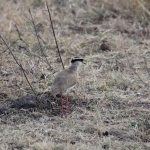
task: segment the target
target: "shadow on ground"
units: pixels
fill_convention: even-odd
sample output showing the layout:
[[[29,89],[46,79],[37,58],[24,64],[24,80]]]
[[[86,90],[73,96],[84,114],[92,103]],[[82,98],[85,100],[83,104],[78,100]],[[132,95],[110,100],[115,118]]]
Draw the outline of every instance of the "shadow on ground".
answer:
[[[7,100],[2,100],[0,104],[0,115],[2,116],[6,115],[8,116],[13,115],[19,113],[26,115],[34,111],[42,113],[44,113],[48,116],[50,117],[55,116],[61,116],[61,112],[60,99],[58,94],[57,97],[53,97],[49,92],[44,92],[46,93],[38,93],[37,98],[32,94],[27,94],[27,95],[14,100],[6,99]],[[70,95],[68,103],[69,107],[68,113],[71,114],[74,110],[77,107],[81,107],[85,109],[90,110],[92,111],[91,104],[96,104],[98,100],[95,100],[73,99],[72,95],[71,97]],[[66,109],[65,104],[65,96],[63,96],[64,109]]]

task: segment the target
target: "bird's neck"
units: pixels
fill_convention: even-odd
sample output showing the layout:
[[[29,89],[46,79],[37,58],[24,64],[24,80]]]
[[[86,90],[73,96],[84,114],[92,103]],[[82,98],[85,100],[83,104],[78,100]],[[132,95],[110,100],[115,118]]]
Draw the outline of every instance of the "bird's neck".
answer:
[[[74,64],[74,63],[70,65],[68,69],[70,71],[77,71],[78,67],[78,64]]]

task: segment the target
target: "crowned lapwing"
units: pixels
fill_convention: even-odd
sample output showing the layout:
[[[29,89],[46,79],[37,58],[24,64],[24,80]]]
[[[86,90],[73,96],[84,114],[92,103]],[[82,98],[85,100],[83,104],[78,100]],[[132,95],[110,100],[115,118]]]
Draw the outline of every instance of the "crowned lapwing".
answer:
[[[62,112],[62,117],[64,114],[63,101],[62,97],[62,93],[66,92],[67,93],[66,98],[66,116],[67,118],[68,110],[68,95],[70,90],[74,87],[77,82],[78,76],[77,74],[78,70],[79,62],[82,62],[83,64],[83,58],[75,57],[71,59],[71,63],[69,67],[66,69],[65,69],[58,73],[54,79],[54,80],[51,87],[50,91],[53,96],[57,96],[55,95],[60,94],[60,101]]]

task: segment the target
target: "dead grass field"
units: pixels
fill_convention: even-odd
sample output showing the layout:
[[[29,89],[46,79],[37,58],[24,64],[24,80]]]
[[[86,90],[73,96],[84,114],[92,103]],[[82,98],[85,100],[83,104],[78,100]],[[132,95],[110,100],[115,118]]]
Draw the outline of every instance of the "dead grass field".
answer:
[[[84,58],[86,63],[85,65],[80,64],[79,75],[79,82],[76,87],[74,92],[70,93],[69,106],[69,115],[68,119],[60,117],[59,103],[59,99],[54,99],[47,94],[55,73],[62,69],[51,28],[48,14],[44,0],[27,0],[23,1],[15,0],[1,0],[0,5],[0,34],[11,48],[13,53],[26,72],[28,79],[40,98],[39,107],[30,109],[21,109],[9,108],[15,99],[26,95],[29,93],[33,94],[21,70],[17,65],[2,40],[0,40],[0,124],[0,150],[101,150],[105,149],[114,150],[150,150],[150,26],[149,22],[150,16],[150,5],[149,0],[71,0],[49,0],[48,2],[56,35],[65,67],[68,66],[70,59],[74,56],[80,56]],[[29,12],[30,7],[43,50],[50,64],[53,69],[50,68],[41,52],[39,44],[37,40]],[[104,40],[111,50],[103,52],[100,47]],[[52,112],[51,105],[58,108],[56,112]],[[9,111],[6,114],[1,112],[4,108]],[[42,74],[46,76],[46,79],[41,79]]]

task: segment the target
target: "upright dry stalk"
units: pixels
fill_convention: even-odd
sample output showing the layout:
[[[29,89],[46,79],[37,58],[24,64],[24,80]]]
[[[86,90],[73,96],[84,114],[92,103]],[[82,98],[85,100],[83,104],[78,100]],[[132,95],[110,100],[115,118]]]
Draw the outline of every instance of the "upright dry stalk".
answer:
[[[13,57],[16,63],[21,69],[30,87],[34,94],[35,94],[35,95],[37,99],[37,95],[35,91],[31,85],[28,79],[24,69],[23,68],[21,64],[19,64],[19,63],[12,52],[10,48],[5,41],[1,35],[0,36],[0,37],[6,46],[7,48],[10,52],[10,53]]]
[[[1,52],[0,55],[1,55],[7,51],[9,49],[7,48]],[[10,46],[10,47],[14,45],[19,39],[18,39],[14,41],[13,42]]]
[[[150,15],[150,11],[141,3],[143,2],[140,2],[139,0],[137,1],[144,11],[149,15]]]
[[[31,19],[34,29],[38,43],[39,43],[40,49],[42,53],[42,54],[45,58],[46,62],[52,70],[53,70],[53,69],[49,63],[44,52],[43,51],[41,43],[39,39],[39,38],[36,28],[33,17],[31,13],[30,7],[29,9],[29,13],[31,17]]]
[[[27,47],[29,45],[23,40],[22,35],[22,34],[19,29],[17,25],[15,23],[16,30],[18,34],[19,40],[23,42],[23,44],[24,42]],[[23,48],[28,49],[26,47]]]
[[[51,25],[51,26],[53,33],[56,45],[56,47],[58,51],[59,56],[62,64],[63,69],[65,69],[64,66],[61,56],[60,52],[57,41],[54,29],[51,17],[50,11],[46,0],[47,11],[48,9],[49,18]]]

